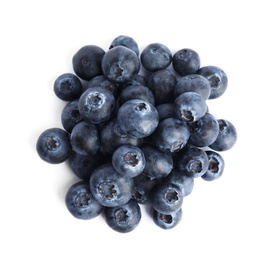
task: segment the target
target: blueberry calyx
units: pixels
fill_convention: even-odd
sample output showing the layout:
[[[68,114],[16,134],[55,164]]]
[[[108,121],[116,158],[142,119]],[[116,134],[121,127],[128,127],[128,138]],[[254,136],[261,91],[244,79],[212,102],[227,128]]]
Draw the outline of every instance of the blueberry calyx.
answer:
[[[118,222],[126,222],[128,218],[127,212],[128,211],[122,208],[120,209],[115,212],[115,216]]]
[[[90,195],[87,193],[79,193],[77,196],[75,202],[76,200],[76,205],[80,207],[87,207],[90,203],[90,199],[91,201]]]
[[[185,119],[187,123],[188,122],[192,122],[194,119],[194,118],[191,111],[182,110],[181,113],[181,117]]]
[[[218,173],[219,169],[219,163],[215,157],[212,157],[209,161],[209,170],[214,173]]]
[[[99,192],[100,194],[108,199],[112,199],[116,194],[116,190],[114,188],[116,187],[112,184],[108,183],[101,183],[98,187]]]
[[[190,165],[190,168],[191,172],[196,173],[200,173],[202,170],[202,164],[198,159],[197,161],[193,161]]]
[[[218,88],[220,84],[219,84],[221,80],[220,79],[218,76],[214,75],[212,76],[209,78],[208,78],[211,88]]]
[[[178,200],[178,193],[174,190],[167,190],[164,197],[168,203],[173,203]]]
[[[130,165],[134,167],[138,164],[138,158],[136,153],[127,153],[126,155],[125,153],[124,160],[125,162]]]
[[[136,105],[135,108],[136,111],[141,111],[141,112],[148,109],[147,108],[147,107],[145,103],[140,103]]]
[[[72,85],[69,81],[65,81],[63,82],[62,82],[60,86],[62,87],[60,88],[64,91],[62,92],[68,92],[72,89]]]
[[[171,224],[173,219],[171,215],[161,214],[160,218],[162,221],[163,222],[167,224]]]
[[[116,78],[121,78],[123,75],[124,70],[119,63],[115,63],[111,68],[110,70],[110,74],[114,76]]]
[[[54,151],[58,149],[60,144],[58,140],[55,138],[51,136],[49,137],[47,137],[46,146],[49,151]]]
[[[103,102],[103,99],[101,95],[97,94],[96,95],[94,94],[90,94],[88,97],[88,104],[91,109],[93,109],[101,106]]]

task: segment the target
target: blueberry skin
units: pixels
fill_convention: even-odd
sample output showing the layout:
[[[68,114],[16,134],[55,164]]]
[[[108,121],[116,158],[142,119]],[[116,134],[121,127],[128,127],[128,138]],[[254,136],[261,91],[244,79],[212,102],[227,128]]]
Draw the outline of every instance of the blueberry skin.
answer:
[[[181,153],[180,158],[178,162],[178,168],[181,173],[191,178],[197,178],[202,176],[208,169],[209,163],[207,155],[204,151],[196,147],[188,147],[186,150]]]
[[[55,80],[54,87],[54,91],[57,97],[64,101],[71,101],[77,98],[81,95],[82,91],[82,85],[78,77],[73,74],[69,73],[65,73],[60,76]]]
[[[156,130],[152,136],[152,140],[154,144],[160,151],[164,151],[177,152],[185,146],[190,136],[190,132],[188,127],[186,123],[181,121],[181,120],[174,118],[166,118],[160,122]]]
[[[209,113],[206,113],[201,119],[195,122],[191,123],[189,123],[190,133],[189,144],[191,144],[200,147],[205,147],[210,145],[215,141],[218,136],[219,130],[219,128],[217,120],[214,116]]]
[[[142,173],[145,167],[146,163],[145,157],[143,151],[142,153],[141,149],[135,146],[127,145],[123,145],[116,149],[113,154],[112,159],[112,164],[114,168],[120,175],[124,177],[131,178],[135,177]]]
[[[200,95],[194,92],[185,92],[176,98],[174,104],[175,102],[175,113],[177,117],[177,118],[188,123],[197,121],[204,116],[207,111],[207,106],[205,102]]]
[[[136,75],[132,77],[132,79],[118,86],[122,89],[123,89],[129,86],[139,86],[137,85],[147,86],[147,80],[141,75]]]
[[[154,94],[157,106],[158,105],[164,103],[174,102],[174,89],[177,83],[177,80],[175,74],[171,71],[170,71],[166,69],[165,70],[161,70],[157,71],[150,75],[149,79],[148,80],[148,86]]]
[[[62,129],[58,128],[50,128],[41,133],[41,134],[38,139],[36,144],[36,148],[37,152],[41,159],[47,162],[52,164],[56,164],[61,163],[67,160],[71,154],[72,150],[68,133]]]
[[[235,145],[237,138],[237,133],[236,129],[232,123],[227,120],[222,119],[218,119],[219,129],[218,137],[217,138],[209,147],[214,150],[217,151],[225,151],[230,149]]]
[[[64,128],[68,133],[71,133],[74,126],[78,123],[82,121],[83,121],[83,119],[79,112],[78,103],[79,101],[77,100],[73,100],[66,105],[62,111],[61,116],[61,121]]]
[[[142,138],[146,137],[150,135],[154,132],[158,125],[159,121],[159,117],[158,113],[156,109],[153,105],[148,102],[141,100],[137,99],[133,99],[124,103],[120,108],[117,115],[117,119],[119,126],[123,132],[127,135],[131,137],[138,138]]]
[[[171,52],[168,47],[160,43],[155,43],[148,45],[142,52],[140,58],[141,58],[141,62],[144,68],[150,72],[154,72],[158,70],[166,69],[170,64],[172,59],[172,55]]]
[[[139,55],[139,50],[137,42],[132,38],[128,36],[124,35],[119,35],[121,36],[116,37],[112,42],[109,48],[110,49],[111,49],[118,46],[122,46],[127,47],[127,48],[132,50],[133,51],[138,55]]]
[[[157,185],[152,192],[151,197],[151,201],[153,208],[157,211],[162,214],[169,214],[173,213],[177,211],[181,208],[183,201],[183,197],[181,191],[178,186],[177,186],[173,184],[163,183],[164,184]]]
[[[94,197],[98,200],[101,205],[108,207],[113,207],[121,205],[127,203],[131,199],[132,195],[133,179],[131,178],[126,178],[118,174],[113,167],[111,163],[108,163],[101,166],[94,170],[90,178],[90,189]]]
[[[183,77],[179,80],[174,89],[174,95],[176,99],[179,95],[180,95],[186,92],[195,92],[199,94],[204,99],[202,100],[207,100],[209,97],[211,92],[211,88],[208,80],[202,76],[200,75],[195,74],[191,74]]]
[[[71,186],[68,190],[66,196],[65,200],[66,206],[69,211],[75,218],[82,219],[91,219],[98,216],[100,214],[104,207],[94,198],[90,191],[90,188],[88,182],[84,181],[80,181]]]
[[[72,148],[76,153],[83,155],[92,155],[96,154],[100,147],[99,133],[95,125],[83,121],[79,123],[73,128],[73,129],[70,137]]]
[[[171,154],[168,151],[164,152],[160,151],[153,147],[146,145],[145,145],[141,148],[146,159],[146,163],[145,168],[143,172],[143,174],[147,176],[151,179],[162,178],[167,176],[172,170],[173,166],[173,162]]]
[[[105,51],[101,48],[97,46],[93,45],[87,45],[78,50],[78,52],[74,55],[72,60],[73,66],[73,68],[77,76],[84,80],[88,81],[94,77],[102,74],[101,64]]]
[[[182,218],[182,209],[180,208],[179,210],[173,213],[169,214],[162,214],[158,212],[155,209],[153,212],[153,220],[155,224],[161,228],[166,230],[171,229],[177,226],[180,222]]]
[[[173,59],[172,62],[174,70],[180,75],[183,76],[190,74],[195,74],[198,70],[200,67],[200,58],[198,54],[198,53],[191,49],[190,49],[185,48],[178,51],[173,55]]]
[[[208,169],[206,172],[201,178],[207,181],[212,181],[217,179],[221,177],[223,173],[225,164],[224,161],[224,160],[221,155],[213,151],[206,151],[207,157],[208,155],[209,165]]]
[[[109,207],[105,209],[105,220],[109,227],[118,232],[122,233],[126,233],[130,232],[135,229],[138,225],[141,219],[141,211],[139,206],[136,201],[130,200],[130,201],[123,205],[118,206],[114,207]]]
[[[102,62],[102,70],[104,75],[112,82],[121,84],[129,81],[136,75],[137,75],[140,69],[140,61],[138,57],[135,52],[123,46],[118,46],[109,50],[104,56]]]
[[[219,97],[222,95],[223,95],[227,88],[228,80],[226,73],[221,69],[215,66],[207,66],[200,68],[196,73],[204,77],[209,81],[211,89],[211,93],[209,99],[214,99]]]
[[[84,119],[86,121],[93,124],[98,124],[106,121],[110,119],[112,113],[115,107],[115,99],[111,92],[101,87],[97,87],[93,88],[90,88],[85,91],[81,96],[79,100],[79,110],[81,115]]]
[[[163,103],[165,104],[161,104],[157,106],[156,107],[157,110],[159,115],[159,121],[162,121],[163,119],[170,118],[175,118],[176,116],[176,115],[174,111],[174,103]]]

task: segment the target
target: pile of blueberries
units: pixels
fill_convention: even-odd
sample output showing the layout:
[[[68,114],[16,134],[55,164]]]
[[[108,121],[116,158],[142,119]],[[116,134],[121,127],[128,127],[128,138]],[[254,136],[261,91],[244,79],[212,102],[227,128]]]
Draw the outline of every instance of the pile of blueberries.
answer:
[[[141,210],[138,204],[152,205],[154,223],[165,230],[175,227],[182,219],[182,200],[192,192],[195,178],[201,178],[207,181],[217,180],[222,174],[224,169],[224,161],[219,152],[232,148],[237,138],[236,130],[232,123],[224,119],[217,119],[209,113],[206,100],[220,97],[227,89],[227,76],[223,70],[215,66],[200,67],[200,57],[193,49],[184,48],[172,54],[168,47],[159,43],[149,44],[140,54],[137,43],[133,38],[121,35],[113,40],[107,52],[95,45],[84,46],[74,55],[72,61],[75,74],[67,73],[58,77],[54,84],[54,91],[57,97],[68,102],[62,112],[61,121],[65,130],[58,128],[52,128],[45,131],[38,137],[36,149],[39,155],[45,162],[57,164],[68,160],[73,173],[81,180],[70,187],[66,195],[66,205],[71,214],[78,219],[90,219],[96,217],[103,211],[107,224],[116,231],[123,233],[130,232],[139,224],[141,217]]]

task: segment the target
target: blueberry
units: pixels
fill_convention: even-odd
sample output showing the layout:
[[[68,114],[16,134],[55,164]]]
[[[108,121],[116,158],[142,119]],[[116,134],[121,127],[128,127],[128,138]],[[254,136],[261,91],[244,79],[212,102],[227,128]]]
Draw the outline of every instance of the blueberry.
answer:
[[[190,49],[185,48],[178,51],[173,55],[173,59],[172,62],[174,70],[180,75],[183,76],[190,74],[195,74],[198,70],[200,67],[200,58],[198,54],[198,53],[191,49]]]
[[[200,68],[196,73],[204,77],[209,81],[211,89],[211,93],[209,99],[214,99],[219,97],[222,95],[223,95],[227,88],[228,81],[227,76],[223,70],[215,66],[207,66]]]
[[[141,148],[146,160],[146,165],[143,174],[147,176],[152,179],[158,178],[162,178],[166,176],[172,171],[173,165],[173,161],[170,152],[166,151],[164,152],[160,151],[153,147],[146,145],[145,145]]]
[[[154,72],[158,70],[166,69],[170,64],[172,59],[172,55],[171,52],[168,47],[160,43],[155,43],[148,45],[142,52],[140,58],[141,58],[141,62],[144,68],[149,71]]]
[[[36,148],[37,152],[41,159],[49,163],[56,164],[61,163],[67,160],[72,152],[72,148],[70,143],[69,134],[65,131],[59,128],[51,128],[46,130],[39,136],[39,137],[37,141]]]
[[[207,110],[207,106],[205,102],[200,95],[194,92],[186,92],[178,96],[175,100],[175,113],[176,115],[179,119],[188,123],[197,121],[198,120],[204,116]]]
[[[162,121],[163,119],[170,118],[175,118],[176,116],[174,109],[174,103],[163,103],[165,104],[161,104],[156,107],[157,110],[159,115],[159,121]]]
[[[152,136],[153,142],[154,144],[159,150],[164,151],[177,152],[185,146],[190,136],[190,132],[188,127],[186,123],[181,121],[181,120],[173,118],[166,118],[160,122],[156,130]]]
[[[143,138],[148,136],[152,134],[155,130],[159,122],[159,118],[158,113],[156,109],[153,105],[148,102],[141,100],[137,99],[133,99],[124,103],[120,108],[117,115],[117,119],[119,126],[125,134],[131,137],[138,138]]]
[[[224,161],[221,155],[213,151],[206,151],[207,157],[208,155],[209,165],[208,169],[202,177],[202,179],[206,180],[207,181],[212,181],[217,179],[221,177],[223,173],[224,169]]]
[[[118,232],[122,233],[126,233],[131,231],[135,229],[138,225],[141,219],[141,211],[139,206],[136,201],[130,200],[130,201],[123,205],[118,206],[114,207],[109,207],[105,209],[105,220],[109,227]]]
[[[90,88],[85,91],[81,96],[79,100],[79,110],[81,115],[84,119],[86,121],[93,124],[98,124],[106,121],[109,120],[114,109],[115,105],[115,99],[111,92],[101,87],[97,87],[93,88]]]
[[[88,81],[94,77],[102,74],[101,65],[102,60],[105,53],[103,49],[97,46],[93,45],[88,45],[83,47],[74,55],[72,60],[73,66],[74,72],[75,70],[76,75],[83,79]]]
[[[90,191],[90,188],[88,182],[83,181],[79,181],[81,182],[76,183],[69,188],[66,195],[65,202],[67,207],[69,211],[75,218],[82,219],[91,219],[99,215],[103,209],[103,207],[93,196]]]
[[[92,155],[96,154],[100,147],[99,133],[95,125],[82,121],[75,126],[72,131],[70,139],[71,139],[71,144],[74,151],[79,154],[84,155]]]
[[[133,179],[131,178],[126,178],[117,173],[111,164],[112,163],[108,163],[101,166],[94,170],[90,178],[90,189],[94,197],[103,205],[107,207],[113,207],[127,203],[131,199],[132,195]]]
[[[182,94],[186,92],[195,92],[199,94],[204,99],[202,100],[207,100],[209,97],[211,92],[211,88],[208,80],[202,76],[200,75],[195,74],[191,74],[183,77],[179,80],[174,89],[174,94],[175,98]]]
[[[183,202],[183,198],[182,193],[179,187],[175,185],[166,183],[162,183],[164,184],[157,185],[152,192],[151,197],[151,201],[153,208],[157,211],[162,214],[169,214],[173,213],[177,211],[181,208]]]
[[[179,210],[173,213],[167,214],[162,214],[158,212],[155,209],[153,212],[153,220],[156,225],[163,229],[167,229],[165,230],[171,229],[178,225],[180,222],[182,218],[182,209],[180,208]]]
[[[135,177],[142,173],[144,169],[146,164],[145,157],[141,149],[135,146],[127,145],[123,145],[116,149],[113,154],[112,159],[112,164],[114,168],[118,173],[124,177],[131,178]]]
[[[196,147],[187,147],[187,149],[181,153],[180,158],[178,163],[178,167],[179,171],[189,177],[193,178],[197,178],[202,176],[207,171],[209,164],[208,158],[205,152],[202,150]]]
[[[145,78],[141,75],[134,75],[131,80],[128,81],[120,85],[121,88],[123,89],[129,86],[139,86],[137,85],[147,86],[147,82]]]
[[[216,139],[218,135],[219,131],[219,127],[216,118],[209,113],[206,113],[201,119],[195,122],[189,124],[190,132],[191,132],[189,140],[189,144],[191,144],[200,147],[204,147],[208,146],[213,143]]]
[[[140,66],[140,62],[138,57],[135,52],[125,47],[121,46],[117,46],[108,51],[104,56],[102,62],[102,67],[103,73],[111,82],[116,83],[124,83],[129,81],[139,72]]]
[[[220,119],[218,120],[219,128],[219,133],[217,138],[209,147],[214,150],[217,151],[224,151],[228,150],[232,148],[236,142],[237,138],[237,134],[236,129],[232,123],[227,120]]]
[[[132,50],[138,55],[139,55],[139,50],[137,42],[132,38],[128,36],[125,35],[121,35],[119,36],[113,40],[109,48],[110,49],[111,49],[118,46],[123,46],[128,48]]]

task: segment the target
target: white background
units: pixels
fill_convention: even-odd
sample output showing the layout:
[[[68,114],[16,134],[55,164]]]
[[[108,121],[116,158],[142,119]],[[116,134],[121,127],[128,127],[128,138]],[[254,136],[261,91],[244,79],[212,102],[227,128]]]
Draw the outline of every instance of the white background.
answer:
[[[230,1],[100,1],[17,1],[1,1],[0,8],[1,45],[0,52],[1,123],[0,134],[1,167],[0,194],[1,201],[0,230],[0,259],[6,259],[146,259],[256,259],[278,259],[279,225],[278,200],[279,196],[278,137],[278,64],[279,52],[278,27],[279,23],[277,1],[238,0]],[[58,99],[53,92],[53,82],[62,73],[73,72],[71,62],[72,57],[78,49],[87,44],[95,44],[107,51],[112,40],[120,34],[129,35],[136,40],[141,50],[150,43],[159,42],[169,47],[173,52],[184,47],[196,50],[201,58],[201,65],[215,65],[222,68],[228,75],[229,82],[227,91],[221,98],[207,102],[211,113],[234,123],[238,131],[238,142],[232,150],[222,153],[226,163],[224,175],[218,181],[209,183],[197,178],[192,194],[185,198],[183,206],[184,215],[181,223],[175,229],[166,231],[159,228],[154,224],[147,210],[143,206],[141,223],[133,232],[126,234],[117,233],[107,226],[102,216],[92,220],[84,221],[73,218],[65,207],[64,199],[67,189],[77,180],[67,164],[51,165],[40,160],[34,147],[40,133],[49,127],[61,127],[60,114],[66,103]]]

